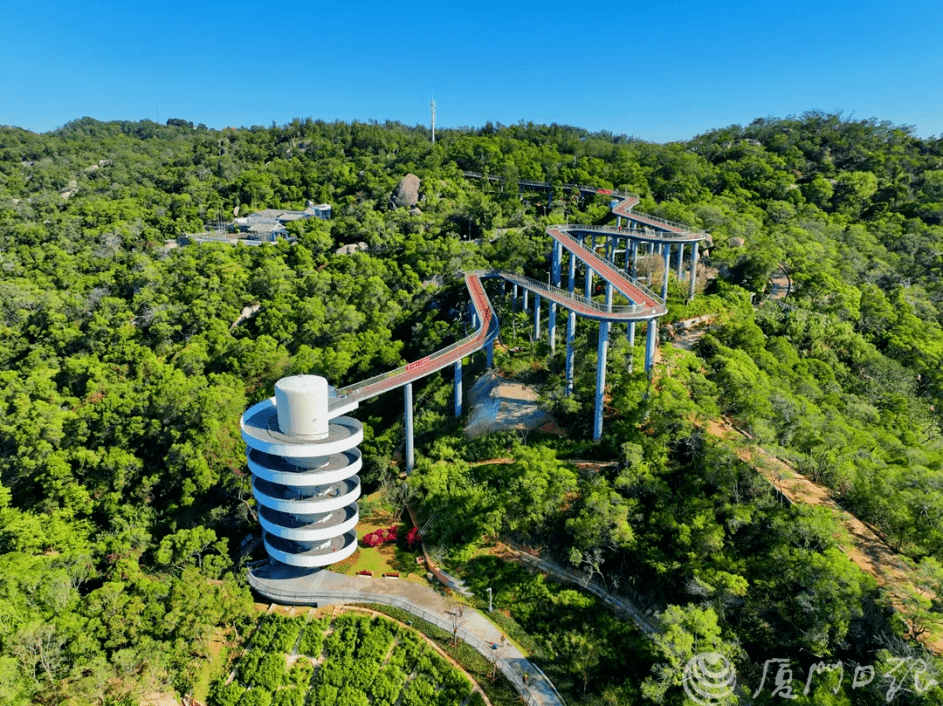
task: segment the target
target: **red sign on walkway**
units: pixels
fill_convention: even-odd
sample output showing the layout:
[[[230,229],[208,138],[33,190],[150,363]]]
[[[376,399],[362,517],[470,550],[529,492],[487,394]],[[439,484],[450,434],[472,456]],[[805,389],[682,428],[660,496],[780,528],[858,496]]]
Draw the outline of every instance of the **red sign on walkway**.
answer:
[[[409,371],[419,367],[425,364],[430,360],[430,356],[426,356],[426,357],[408,364],[406,367],[406,371]]]

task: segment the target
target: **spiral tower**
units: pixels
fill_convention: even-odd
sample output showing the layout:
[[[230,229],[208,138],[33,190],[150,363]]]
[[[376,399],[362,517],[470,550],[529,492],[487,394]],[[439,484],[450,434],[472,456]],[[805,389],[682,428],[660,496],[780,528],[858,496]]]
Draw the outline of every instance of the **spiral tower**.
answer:
[[[252,475],[252,490],[258,505],[258,517],[263,529],[263,542],[269,556],[277,562],[300,568],[316,568],[331,565],[351,555],[357,548],[356,526],[359,519],[357,500],[361,492],[360,478],[356,475],[362,465],[361,452],[355,447],[363,440],[363,426],[358,420],[345,416],[330,419],[328,382],[321,376],[301,375],[283,378],[275,384],[275,396],[248,408],[241,420],[241,434],[247,446],[248,465]]]

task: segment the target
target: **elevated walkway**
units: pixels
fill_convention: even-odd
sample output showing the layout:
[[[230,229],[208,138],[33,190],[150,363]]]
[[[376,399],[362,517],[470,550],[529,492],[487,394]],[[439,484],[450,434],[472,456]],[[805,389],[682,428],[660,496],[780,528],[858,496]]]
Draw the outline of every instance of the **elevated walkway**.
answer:
[[[548,331],[552,350],[555,344],[556,307],[563,307],[570,312],[567,325],[567,390],[572,391],[574,356],[572,347],[576,315],[600,322],[600,338],[597,355],[597,397],[594,439],[601,435],[605,359],[611,323],[628,323],[627,338],[634,346],[636,322],[647,323],[645,370],[651,370],[657,339],[657,319],[667,313],[666,303],[669,263],[672,244],[677,247],[677,274],[681,278],[685,244],[691,247],[689,297],[694,295],[699,242],[710,239],[709,235],[658,217],[633,213],[632,208],[639,203],[639,196],[629,193],[567,183],[562,188],[613,197],[612,210],[620,220],[617,227],[574,224],[549,226],[546,231],[554,241],[551,282],[546,284],[518,274],[501,270],[474,271],[463,273],[474,311],[475,329],[472,334],[427,356],[385,373],[337,390],[329,402],[331,418],[354,410],[360,402],[401,387],[406,387],[407,467],[411,468],[412,382],[452,365],[455,371],[455,415],[461,415],[461,360],[486,348],[490,368],[492,346],[499,333],[499,322],[482,283],[483,279],[501,279],[535,296],[535,334],[539,335],[541,298],[547,299],[550,304]],[[628,274],[635,274],[639,242],[659,246],[664,259],[664,274],[661,297]],[[586,272],[586,295],[590,293],[590,283],[595,274],[606,283],[605,304],[574,293],[575,261],[582,262]],[[569,291],[559,288],[562,253],[564,249],[570,256]],[[616,243],[626,240],[623,268],[615,264]],[[607,239],[609,259],[595,252],[596,237]],[[524,181],[519,184],[526,188],[554,189],[550,183]],[[629,304],[613,304],[613,291],[622,295]],[[473,172],[464,172],[467,177],[501,180]],[[621,217],[633,223],[631,228],[621,228]],[[587,236],[593,238],[593,248],[582,242]]]

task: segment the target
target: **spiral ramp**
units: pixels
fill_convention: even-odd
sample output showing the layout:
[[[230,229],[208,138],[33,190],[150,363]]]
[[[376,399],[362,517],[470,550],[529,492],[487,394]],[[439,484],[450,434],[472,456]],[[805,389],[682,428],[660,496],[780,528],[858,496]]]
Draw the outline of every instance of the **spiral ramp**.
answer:
[[[252,475],[252,491],[259,507],[258,516],[263,529],[263,542],[269,556],[282,564],[305,569],[319,568],[339,562],[351,555],[357,548],[356,526],[360,516],[357,501],[361,493],[361,483],[357,473],[362,465],[361,453],[356,447],[363,439],[363,426],[358,420],[345,416],[329,418],[328,386],[324,378],[312,374],[281,378],[275,385],[276,395],[249,408],[241,418],[241,434],[246,444],[248,465]]]

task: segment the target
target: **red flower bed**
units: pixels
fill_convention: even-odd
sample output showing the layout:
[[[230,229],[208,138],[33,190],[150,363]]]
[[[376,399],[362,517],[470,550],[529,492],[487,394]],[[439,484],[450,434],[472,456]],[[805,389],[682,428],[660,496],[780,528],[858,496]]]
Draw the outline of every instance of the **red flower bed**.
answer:
[[[388,543],[394,543],[398,541],[399,537],[397,525],[392,527],[379,529],[367,534],[363,538],[362,543],[369,547],[376,547]],[[414,549],[418,544],[420,537],[418,529],[414,527],[407,532],[405,538],[408,549]]]
[[[376,547],[386,543],[396,542],[398,538],[398,526],[390,526],[392,527],[378,529],[373,532],[366,534],[363,539],[363,543],[370,547]]]

